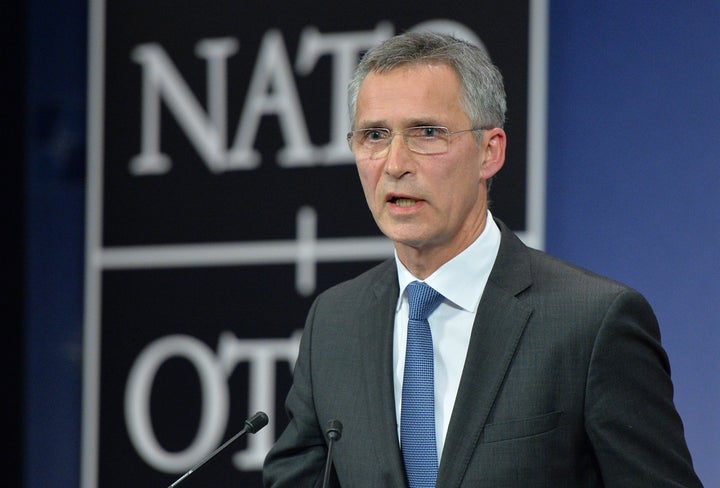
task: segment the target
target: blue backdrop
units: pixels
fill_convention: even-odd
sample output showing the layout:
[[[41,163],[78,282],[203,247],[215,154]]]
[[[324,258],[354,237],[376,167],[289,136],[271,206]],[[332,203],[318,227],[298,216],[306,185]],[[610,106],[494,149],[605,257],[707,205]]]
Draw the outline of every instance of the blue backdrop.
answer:
[[[720,360],[716,351],[720,346],[720,260],[716,254],[720,239],[720,65],[720,1],[700,0],[696,2],[551,0],[548,123],[546,248],[550,253],[632,285],[648,297],[658,316],[673,370],[677,406],[685,422],[687,438],[698,473],[707,487],[720,486]],[[79,486],[84,195],[86,64],[86,4],[80,0],[57,1],[33,0],[28,3],[26,219],[25,388],[25,487],[38,488]]]

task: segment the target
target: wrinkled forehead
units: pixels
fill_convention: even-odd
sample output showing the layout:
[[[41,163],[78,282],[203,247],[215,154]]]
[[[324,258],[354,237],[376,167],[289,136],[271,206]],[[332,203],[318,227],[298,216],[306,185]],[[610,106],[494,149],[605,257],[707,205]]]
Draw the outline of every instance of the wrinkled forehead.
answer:
[[[405,64],[383,72],[375,71],[368,74],[359,89],[355,117],[353,123],[354,127],[388,127],[391,122],[394,126],[431,125],[442,125],[462,119],[465,113],[462,108],[461,89],[458,77],[454,69],[445,63],[415,63]]]

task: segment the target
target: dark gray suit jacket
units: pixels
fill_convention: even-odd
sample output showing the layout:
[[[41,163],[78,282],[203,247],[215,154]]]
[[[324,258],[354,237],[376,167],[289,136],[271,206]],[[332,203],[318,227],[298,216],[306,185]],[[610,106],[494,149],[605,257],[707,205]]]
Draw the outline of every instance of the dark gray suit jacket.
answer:
[[[437,487],[623,487],[701,487],[693,470],[681,422],[674,406],[668,359],[660,344],[657,321],[647,301],[636,291],[528,248],[498,220],[502,235],[500,250],[477,311],[466,360],[438,472]],[[344,426],[342,438],[333,448],[335,486],[346,488],[407,487],[398,439],[393,390],[392,355],[394,312],[399,288],[394,261],[389,260],[352,280],[329,289],[318,297],[309,313],[294,374],[294,382],[285,404],[291,421],[267,457],[264,472],[265,487],[320,487],[327,449],[323,433],[329,420],[338,419]]]

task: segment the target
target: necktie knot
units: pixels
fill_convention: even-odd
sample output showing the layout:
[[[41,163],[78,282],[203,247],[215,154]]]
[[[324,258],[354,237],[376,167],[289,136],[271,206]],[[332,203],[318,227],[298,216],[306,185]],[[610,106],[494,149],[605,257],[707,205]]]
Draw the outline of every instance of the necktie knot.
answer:
[[[429,316],[440,304],[444,298],[441,294],[423,282],[414,281],[407,286],[408,299],[409,303],[409,318],[415,320],[426,320]]]

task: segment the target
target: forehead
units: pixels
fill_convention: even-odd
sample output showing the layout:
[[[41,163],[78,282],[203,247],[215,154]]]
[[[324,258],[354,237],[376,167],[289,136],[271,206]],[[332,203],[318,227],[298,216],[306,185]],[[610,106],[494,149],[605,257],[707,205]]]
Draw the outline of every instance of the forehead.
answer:
[[[452,122],[459,123],[468,119],[461,107],[461,87],[458,75],[453,68],[444,63],[425,63],[400,66],[386,72],[370,72],[361,85],[358,95],[355,126],[388,125],[436,124],[450,126]]]

